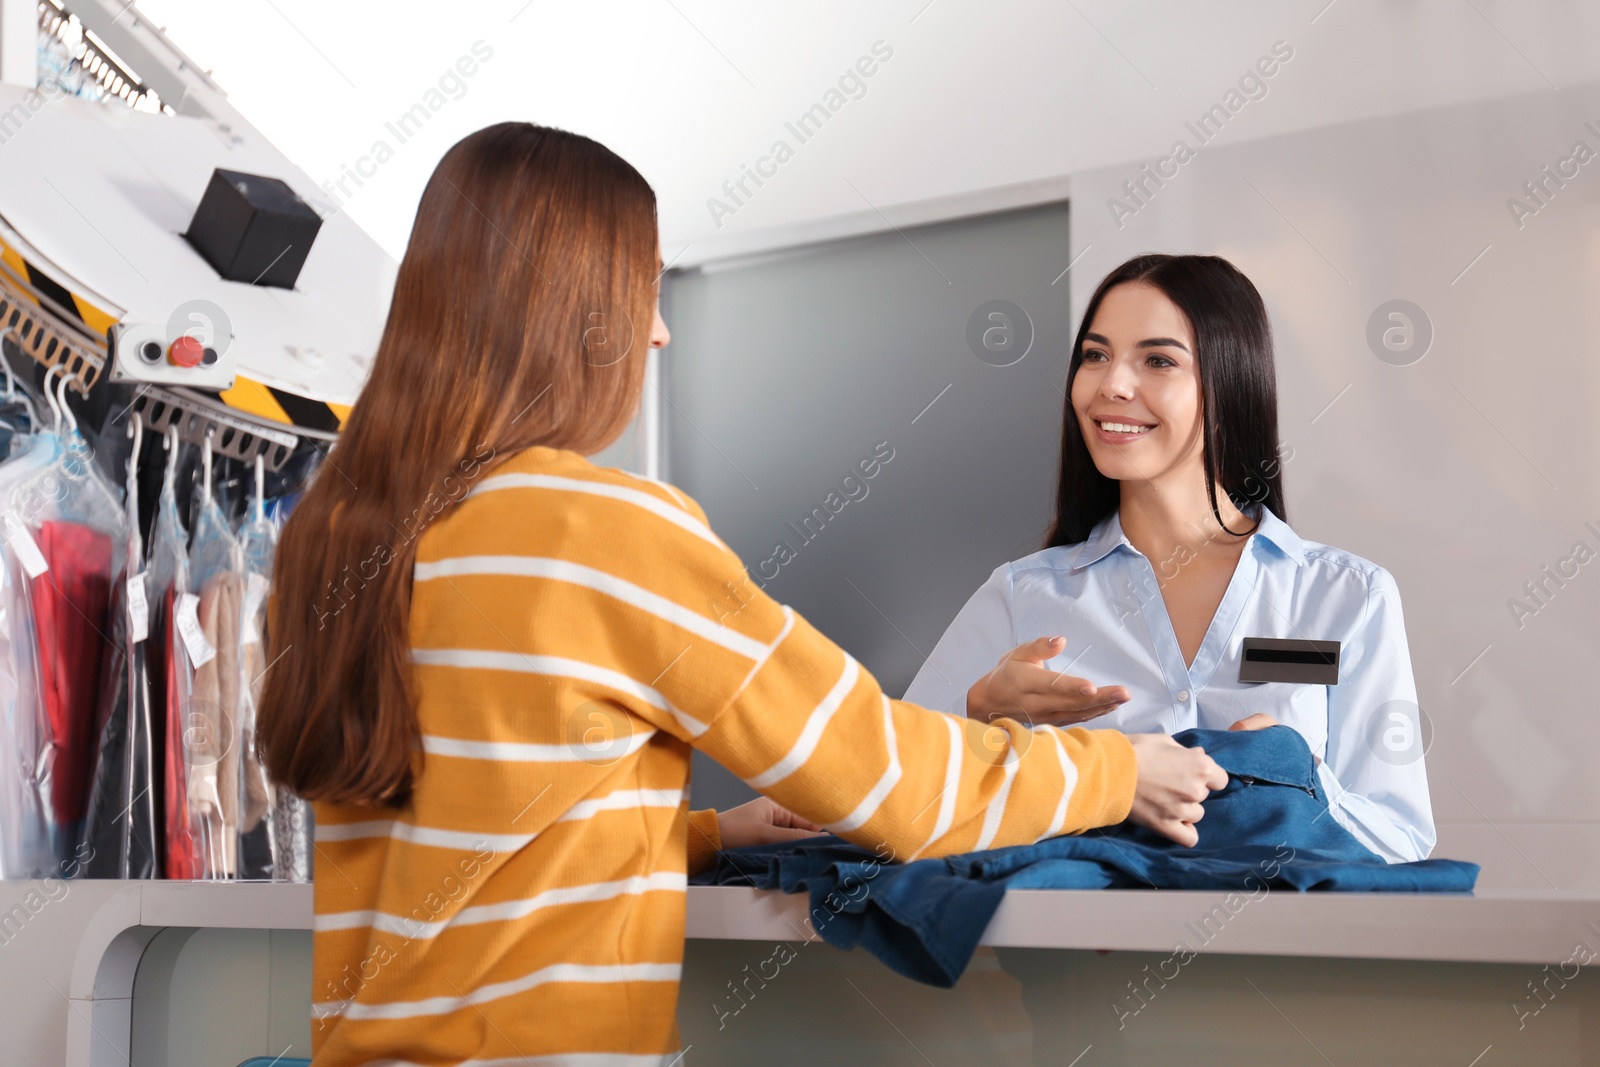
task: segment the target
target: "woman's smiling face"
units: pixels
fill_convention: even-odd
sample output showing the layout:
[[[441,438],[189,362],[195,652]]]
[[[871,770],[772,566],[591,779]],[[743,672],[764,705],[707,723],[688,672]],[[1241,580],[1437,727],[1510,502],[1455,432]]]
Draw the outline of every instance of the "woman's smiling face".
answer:
[[[1173,472],[1201,468],[1203,443],[1200,381],[1193,332],[1187,317],[1159,288],[1143,283],[1124,283],[1106,291],[1084,338],[1082,360],[1072,384],[1072,405],[1089,451],[1102,475],[1121,481],[1163,479]]]

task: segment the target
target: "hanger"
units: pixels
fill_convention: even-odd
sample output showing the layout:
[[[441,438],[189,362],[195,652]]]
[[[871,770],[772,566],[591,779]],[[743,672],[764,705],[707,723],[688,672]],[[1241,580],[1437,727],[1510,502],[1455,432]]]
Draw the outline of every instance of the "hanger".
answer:
[[[203,495],[202,499],[208,503],[212,501],[212,461],[213,457],[212,438],[214,431],[214,427],[207,427],[203,443]]]
[[[136,475],[143,434],[142,416],[140,412],[133,411],[126,435],[133,439],[132,449],[128,464],[128,479],[130,487],[136,485]]]
[[[264,500],[264,457],[258,452],[254,459],[255,500],[254,504],[255,522],[261,522],[265,519]]]
[[[43,390],[44,396],[53,414],[53,432],[59,433],[61,428],[62,412],[53,392],[51,378],[59,372],[64,372],[64,367],[57,365],[49,368],[43,380]]]
[[[167,452],[164,474],[164,484],[170,485],[175,481],[179,446],[179,435],[177,426],[173,424],[168,427],[165,435]]]
[[[58,415],[65,418],[71,432],[75,434],[78,432],[78,423],[75,415],[71,412],[66,400],[66,390],[72,380],[63,372],[58,385],[58,393],[56,398],[58,403]],[[51,370],[61,369],[59,365]]]
[[[28,415],[31,430],[37,431],[38,425],[37,414],[32,401],[25,392],[18,391],[17,380],[8,360],[0,356],[0,367],[3,367],[6,380],[6,390],[5,397],[7,401],[20,404]]]
[[[142,415],[136,411],[131,413],[131,419],[127,433],[133,442],[127,466],[127,478],[125,490],[128,513],[131,517],[130,541],[131,567],[142,566],[143,554],[143,543],[139,526],[138,466],[143,436]]]

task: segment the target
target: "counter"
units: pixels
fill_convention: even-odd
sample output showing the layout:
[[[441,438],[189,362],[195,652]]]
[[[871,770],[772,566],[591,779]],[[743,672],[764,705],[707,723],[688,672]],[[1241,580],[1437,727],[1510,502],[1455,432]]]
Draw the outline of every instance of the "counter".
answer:
[[[1600,950],[1600,893],[1557,891],[1482,892],[1471,896],[1416,894],[1269,892],[1252,897],[1237,893],[1230,911],[1221,892],[1161,890],[1010,890],[981,939],[983,945],[1002,947],[1170,952],[1176,942],[1206,941],[1205,950],[1229,954],[1537,964],[1566,960],[1579,939]],[[689,889],[687,935],[691,939],[800,940],[809,904],[803,896],[735,887],[697,887]]]
[[[1246,1048],[1271,1031],[1261,1054],[1273,1061],[1320,1062],[1408,1062],[1473,1063],[1600,1064],[1600,978],[1578,969],[1600,951],[1600,893],[1486,892],[1473,896],[1266,893],[1253,898],[1208,892],[1018,890],[1008,894],[986,932],[974,965],[953,990],[938,990],[901,979],[863,952],[840,953],[808,936],[805,898],[735,887],[695,888],[688,890],[688,938],[680,1014],[688,1064],[811,1062],[853,1051],[865,1062],[1066,1063],[1088,1045],[1102,1050],[1082,1063],[1144,1062],[1142,1050],[1184,1045],[1188,1064],[1258,1062]],[[312,922],[309,885],[75,882],[0,884],[0,984],[9,1018],[29,1020],[23,1040],[9,1039],[21,1063],[128,1064],[135,1011],[178,965],[175,948],[155,958],[150,947],[163,931],[291,931],[303,947]],[[275,1010],[304,1027],[310,975],[293,975]],[[1353,1034],[1386,1035],[1369,1060],[1339,1042]],[[1380,1053],[1408,1034],[1426,1044],[1392,1060]],[[234,1027],[212,1019],[206,1040],[270,1028]],[[172,1039],[167,1062],[178,1067],[192,1043]],[[223,974],[204,979],[218,989],[231,980]],[[1187,959],[1173,956],[1179,942],[1191,948]],[[1516,1053],[1491,1059],[1495,1045]]]

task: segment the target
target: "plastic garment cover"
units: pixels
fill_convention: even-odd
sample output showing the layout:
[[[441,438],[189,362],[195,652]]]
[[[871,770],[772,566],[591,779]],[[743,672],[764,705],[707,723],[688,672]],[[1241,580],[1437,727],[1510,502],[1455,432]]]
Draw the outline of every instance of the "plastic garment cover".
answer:
[[[248,680],[241,656],[244,646],[241,633],[245,604],[245,578],[242,551],[212,491],[208,448],[204,482],[196,515],[189,560],[190,582],[199,599],[193,610],[201,633],[198,641],[192,632],[181,635],[193,669],[191,696],[184,713],[183,754],[187,818],[197,864],[191,878],[232,878],[238,874],[239,835],[247,807],[253,811],[252,826],[260,825],[267,811],[265,795],[249,797],[241,772],[243,742],[240,733],[241,694]]]
[[[149,560],[146,573],[152,613],[146,660],[150,675],[152,716],[162,737],[159,784],[164,828],[161,843],[161,868],[164,878],[189,879],[200,877],[198,855],[188,815],[185,733],[190,725],[185,721],[192,690],[193,672],[179,627],[177,606],[190,592],[187,534],[180,515],[176,496],[177,434],[170,431],[165,473],[152,525]]]
[[[311,804],[285,789],[279,789],[275,797],[272,817],[275,848],[273,878],[277,881],[308,883],[312,881],[312,859],[314,827]]]
[[[260,697],[268,664],[265,659],[266,608],[277,538],[277,526],[267,517],[263,497],[264,471],[258,459],[256,470],[256,490],[250,512],[238,535],[244,567],[245,589],[241,626],[240,662],[243,673],[238,727],[240,738],[240,878],[304,881],[309,879],[309,841],[304,813],[295,811],[307,805],[287,790],[273,788],[257,753],[255,733]]]
[[[48,519],[40,525],[36,540],[49,570],[32,579],[37,645],[40,661],[41,694],[53,753],[53,784],[50,801],[54,824],[65,841],[76,843],[85,809],[94,737],[96,696],[105,640],[101,629],[107,616],[115,562],[112,537],[89,526]]]
[[[56,850],[50,838],[51,819],[48,813],[49,742],[39,697],[39,674],[29,576],[9,538],[0,545],[0,875],[7,879],[43,878],[56,872]],[[61,439],[49,432],[16,439],[21,452],[0,467],[0,535],[17,536],[24,526],[21,518],[31,497],[18,491],[61,456]]]
[[[44,739],[33,766],[57,862],[69,864],[80,842],[94,754],[96,706],[107,641],[102,629],[107,616],[111,586],[123,567],[127,532],[118,488],[107,482],[94,463],[86,441],[71,422],[61,437],[60,455],[12,492],[12,510],[6,523],[7,546],[22,569],[32,619],[37,667],[37,717]]]
[[[143,543],[139,533],[136,467],[139,449],[136,443],[130,463],[125,515],[130,532],[126,553],[125,580],[113,586],[111,612],[107,622],[108,660],[102,671],[96,756],[82,846],[79,850],[86,877],[147,879],[160,877],[159,853],[160,799],[157,776],[161,740],[151,716],[151,689],[146,657],[149,647],[148,575],[144,573]]]
[[[313,815],[311,804],[284,787],[273,787],[271,795],[272,878],[277,881],[310,882],[312,878]],[[268,612],[267,603],[278,531],[284,519],[267,517],[265,509],[258,507],[256,517],[241,533],[247,568],[247,581],[262,594],[258,602],[247,597],[248,604],[256,604],[254,635],[260,640],[251,663],[264,656]],[[249,724],[253,732],[265,673],[273,665],[265,662],[259,670],[254,670],[248,692]],[[264,767],[255,763],[253,773],[259,773],[263,784],[267,781]]]

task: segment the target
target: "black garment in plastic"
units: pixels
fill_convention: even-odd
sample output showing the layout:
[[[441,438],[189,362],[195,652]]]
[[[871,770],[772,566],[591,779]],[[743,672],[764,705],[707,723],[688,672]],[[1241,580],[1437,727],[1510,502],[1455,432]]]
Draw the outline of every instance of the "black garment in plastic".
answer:
[[[147,642],[130,643],[126,582],[118,582],[113,592],[107,660],[102,672],[98,746],[85,826],[83,873],[92,878],[148,879],[161,877],[158,846],[161,805],[161,777],[153,755],[163,751],[150,711],[150,692],[146,658]]]

